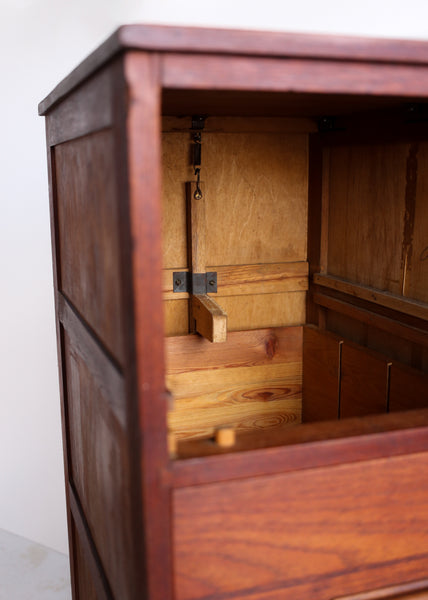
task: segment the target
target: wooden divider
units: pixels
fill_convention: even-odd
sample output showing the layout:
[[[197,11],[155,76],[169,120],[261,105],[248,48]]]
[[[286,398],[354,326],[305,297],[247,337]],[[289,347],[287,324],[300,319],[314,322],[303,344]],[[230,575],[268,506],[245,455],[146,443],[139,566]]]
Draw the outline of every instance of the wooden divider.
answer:
[[[337,419],[339,414],[340,374],[340,365],[341,341],[339,337],[333,334],[310,327],[305,327],[303,339],[303,390],[302,421],[307,422]]]
[[[428,408],[428,374],[408,367],[382,354],[346,340],[330,332],[307,325],[304,329],[303,354],[303,381],[302,418],[303,422],[311,422],[341,418],[361,417],[372,414]]]

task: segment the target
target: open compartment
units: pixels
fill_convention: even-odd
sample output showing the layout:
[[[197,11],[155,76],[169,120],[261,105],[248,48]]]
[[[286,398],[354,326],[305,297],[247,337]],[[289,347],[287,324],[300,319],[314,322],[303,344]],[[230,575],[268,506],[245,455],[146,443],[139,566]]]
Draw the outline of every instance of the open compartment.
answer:
[[[402,427],[426,423],[428,403],[428,352],[426,338],[428,310],[428,212],[425,201],[428,185],[428,106],[401,98],[275,94],[206,94],[166,90],[163,97],[162,146],[163,234],[163,289],[166,341],[166,384],[172,396],[168,418],[171,452],[178,457],[281,444],[299,441],[298,424],[314,424],[300,429],[302,439],[356,434],[374,426],[380,431],[400,427],[396,412],[403,412]],[[217,293],[206,292],[227,315],[227,337],[217,344],[198,333],[192,309],[192,293],[173,289],[179,278],[202,270],[216,276]],[[192,152],[197,134],[202,153],[199,170],[202,199],[194,200],[197,175]],[[192,256],[202,247],[203,266],[192,265]],[[204,204],[202,216],[192,223],[194,205]],[[353,419],[344,429],[333,421]],[[320,421],[331,421],[331,427],[316,428]],[[361,417],[378,415],[364,423]]]

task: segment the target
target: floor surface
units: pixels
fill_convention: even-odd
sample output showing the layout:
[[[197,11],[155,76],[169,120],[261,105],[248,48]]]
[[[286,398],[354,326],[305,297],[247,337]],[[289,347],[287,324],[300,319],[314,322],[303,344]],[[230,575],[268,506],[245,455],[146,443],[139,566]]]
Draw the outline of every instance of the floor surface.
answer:
[[[0,600],[71,600],[70,578],[68,556],[0,529]]]

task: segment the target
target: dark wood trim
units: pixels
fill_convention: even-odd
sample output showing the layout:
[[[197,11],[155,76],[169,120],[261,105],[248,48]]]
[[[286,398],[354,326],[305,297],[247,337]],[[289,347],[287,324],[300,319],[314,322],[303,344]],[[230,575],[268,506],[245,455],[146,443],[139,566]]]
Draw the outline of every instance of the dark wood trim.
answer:
[[[222,56],[179,54],[168,54],[162,55],[162,84],[164,88],[201,90],[216,89],[226,90],[316,94],[344,94],[409,97],[428,97],[428,65],[397,65],[376,63],[350,62],[301,58],[273,58],[238,56]]]
[[[171,463],[171,468],[165,472],[166,481],[170,481],[173,487],[180,487],[234,479],[266,475],[397,455],[414,453],[428,450],[428,410],[370,416],[363,419],[355,418],[340,421],[313,423],[300,425],[281,432],[270,431],[268,436],[258,433],[239,438],[232,449],[222,450],[211,441],[185,442],[178,445],[178,455],[183,457]]]
[[[323,273],[324,274],[314,274],[313,280],[315,284],[327,288],[339,291],[350,295],[408,315],[428,321],[428,304],[405,297],[371,287],[362,285]]]
[[[112,126],[111,93],[112,88],[111,81],[111,71],[105,68],[90,80],[84,83],[71,97],[67,98],[50,113],[47,118],[47,144],[53,146]]]
[[[136,370],[135,321],[133,300],[132,259],[132,248],[130,216],[127,135],[128,92],[124,74],[123,56],[118,56],[112,64],[111,80],[114,124],[113,128],[114,144],[118,206],[118,220],[120,248],[121,305],[125,358],[123,368],[126,395],[127,427],[126,443],[132,480],[129,493],[130,510],[133,524],[132,539],[133,554],[129,558],[132,581],[130,585],[132,599],[139,600],[145,585],[145,574],[143,566],[144,548],[142,506],[141,492],[142,488],[142,479],[140,459],[141,448],[140,437],[137,374]]]
[[[309,135],[308,160],[309,165],[308,180],[308,222],[307,245],[307,256],[309,267],[309,281],[312,281],[314,274],[319,272],[320,268],[321,252],[321,228],[320,228],[322,209],[322,202],[323,170],[322,163],[323,155],[318,133]],[[318,309],[313,300],[312,296],[309,292],[307,295],[307,304],[306,323],[318,324]]]
[[[160,163],[161,141],[161,103],[159,61],[156,55],[139,52],[129,52],[124,59],[125,78],[132,95],[128,100],[127,123],[127,140],[129,195],[130,235],[132,242],[131,266],[133,281],[133,303],[138,419],[133,426],[138,427],[140,460],[143,560],[141,561],[144,583],[138,597],[161,600],[173,597],[171,533],[170,491],[162,479],[162,473],[169,461],[167,445],[167,396],[165,392],[164,355],[164,327],[162,307],[161,199]]]
[[[289,58],[294,57],[344,61],[360,61],[372,65],[376,63],[414,64],[425,65],[428,61],[427,42],[419,41],[377,39],[353,37],[299,34],[292,33],[228,30],[188,27],[174,27],[143,25],[127,25],[118,29],[96,50],[91,54],[39,104],[39,114],[46,114],[55,104],[117,54],[125,49],[136,49],[155,52],[166,52],[170,51],[197,54],[201,53],[210,54],[272,57]]]
[[[70,501],[70,505],[71,515],[78,534],[82,549],[85,555],[88,567],[92,575],[92,582],[97,594],[97,600],[114,600],[108,580],[102,566],[102,563],[92,539],[91,534],[78,498],[71,484],[68,484],[68,493]]]
[[[390,318],[352,304],[328,295],[316,292],[313,297],[315,303],[327,309],[340,313],[365,324],[387,332],[396,336],[426,347],[428,343],[428,337],[426,332],[413,326],[398,322]]]
[[[63,446],[63,456],[65,488],[67,523],[71,584],[73,597],[77,597],[77,585],[74,554],[74,545],[72,537],[73,530],[72,526],[70,508],[70,500],[68,492],[69,473],[71,464],[70,459],[70,446],[68,433],[69,429],[68,425],[67,404],[67,385],[65,369],[63,333],[58,314],[58,289],[60,282],[59,255],[59,245],[57,235],[58,228],[57,225],[55,161],[54,153],[47,140],[47,157],[49,185],[50,225],[53,268],[55,312],[56,316],[55,321],[56,328],[57,350],[59,384],[61,415],[61,422]]]
[[[59,291],[58,296],[58,312],[60,320],[70,338],[74,349],[80,355],[103,390],[103,396],[108,402],[111,410],[122,428],[126,428],[126,407],[124,381],[119,367],[90,330],[66,298]]]

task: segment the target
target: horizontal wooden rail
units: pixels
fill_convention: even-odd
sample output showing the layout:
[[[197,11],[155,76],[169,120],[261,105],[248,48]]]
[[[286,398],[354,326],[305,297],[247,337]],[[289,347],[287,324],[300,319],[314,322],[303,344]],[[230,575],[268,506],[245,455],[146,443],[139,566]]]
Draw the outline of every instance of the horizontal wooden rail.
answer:
[[[378,305],[398,311],[414,317],[420,318],[428,321],[428,305],[418,301],[395,295],[391,293],[366,286],[361,285],[339,278],[324,274],[315,274],[313,280],[315,284],[342,292],[364,300],[372,302]]]
[[[207,271],[217,271],[217,297],[241,295],[279,293],[283,292],[304,291],[308,289],[308,264],[305,260],[297,262],[241,265],[231,266],[207,266]],[[188,298],[189,293],[173,293],[173,271],[185,271],[189,269],[164,269],[163,274],[163,300],[170,300]]]
[[[344,315],[371,326],[390,333],[399,337],[424,346],[428,346],[428,336],[426,332],[420,329],[400,323],[392,319],[361,308],[354,305],[321,293],[314,293],[313,298],[315,303],[326,308]]]

